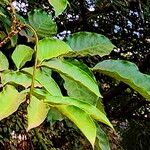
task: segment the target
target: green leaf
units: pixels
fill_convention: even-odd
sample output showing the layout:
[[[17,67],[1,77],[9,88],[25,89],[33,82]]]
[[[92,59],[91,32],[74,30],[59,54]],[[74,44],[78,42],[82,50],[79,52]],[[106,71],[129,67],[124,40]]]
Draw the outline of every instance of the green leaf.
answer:
[[[7,117],[16,111],[21,103],[24,102],[24,101],[26,97],[26,95],[18,92],[14,87],[9,85],[9,86],[4,87],[2,92],[0,92],[0,120],[1,120]]]
[[[0,0],[0,5],[5,6],[9,4],[9,0]]]
[[[27,88],[27,87],[31,86],[32,79],[31,76],[28,75],[21,72],[11,71],[5,71],[1,73],[1,81],[3,85],[4,85],[8,83],[14,84],[21,85]],[[39,83],[35,82],[35,86],[40,86]]]
[[[55,81],[51,76],[51,70],[49,68],[41,67],[42,68],[38,68],[36,71],[35,76],[36,81],[48,91],[46,92],[50,92],[48,93],[55,96],[61,96],[61,94],[62,96],[61,91],[59,87]],[[28,75],[32,77],[33,68],[29,67],[31,68],[24,68],[22,69],[23,73]]]
[[[86,102],[91,104],[97,106],[98,109],[104,113],[105,113],[104,107],[102,103],[102,100],[97,96],[93,93],[85,88],[85,87],[70,79],[66,77],[63,77],[63,78],[65,82],[64,81],[64,86],[67,91],[68,96],[72,97],[72,98],[85,100]]]
[[[67,94],[72,97],[74,98],[85,99],[86,101],[87,102],[91,104],[96,105],[98,101],[99,100],[100,100],[98,96],[97,96],[92,92],[82,85],[75,81],[70,79],[69,78],[62,75],[62,77],[64,80],[64,86],[67,91]],[[94,75],[93,74],[86,65],[76,60],[68,59],[70,60],[66,60],[77,66],[84,71],[90,76],[93,78],[94,78]],[[103,105],[102,106],[103,108]]]
[[[44,101],[45,102],[51,105],[56,105],[57,108],[57,105],[72,105],[77,107],[81,109],[87,113],[92,117],[97,120],[103,123],[108,125],[109,126],[113,128],[111,124],[105,114],[98,109],[94,106],[90,104],[85,102],[85,100],[81,100],[69,97],[65,97],[55,96],[46,95]]]
[[[68,1],[66,0],[48,0],[49,2],[53,7],[55,12],[55,16],[59,16],[67,7]]]
[[[69,62],[68,62],[64,60],[54,59],[47,62],[45,62],[41,65],[49,68],[50,68],[70,78],[76,81],[80,84],[84,86],[99,97],[102,97],[99,91],[99,89],[97,84],[95,80],[87,73],[83,70]]]
[[[47,14],[45,11],[39,10],[36,10],[29,12],[28,15],[29,22],[32,27],[36,30],[37,34],[41,37],[48,37],[53,35],[57,33],[57,28],[56,24],[53,20],[51,15]]]
[[[56,107],[58,108],[57,109],[66,116],[79,128],[89,141],[93,147],[94,149],[94,145],[96,137],[96,127],[94,122],[90,116],[85,112],[79,108],[75,106],[60,105]]]
[[[51,124],[52,125],[57,121],[61,121],[65,118],[64,117],[57,109],[51,107],[48,113],[47,118],[47,122],[48,120]]]
[[[97,150],[110,150],[109,140],[106,134],[97,123],[97,137],[96,135],[97,139],[96,137],[95,148]]]
[[[30,102],[30,103],[27,109],[27,113],[28,125],[27,131],[29,131],[29,130],[38,126],[44,121],[47,116],[49,108],[48,107],[43,101],[36,98],[37,97],[32,96]]]
[[[6,17],[6,16],[3,12],[2,13],[0,9],[0,16]]]
[[[32,57],[34,50],[29,47],[25,45],[18,45],[14,51],[12,55],[12,58],[14,62],[15,63],[17,68],[19,69],[24,66],[26,62],[31,60],[32,58]]]
[[[9,68],[9,64],[7,59],[4,54],[0,51],[0,71],[7,70]]]
[[[138,68],[135,64],[128,61],[120,60],[106,60],[97,64],[94,68],[94,70],[98,71],[112,77],[125,83],[132,87],[132,88],[138,92],[144,97],[148,100],[150,100],[150,76],[142,73],[138,70]]]
[[[40,40],[38,44],[38,51],[37,55],[39,56],[37,56],[40,61],[46,60],[56,57],[60,56],[60,55],[68,53],[70,51],[72,51],[70,47],[64,42],[58,39],[50,38],[45,38],[41,40]]]
[[[11,42],[11,47],[15,47],[17,45],[18,35],[13,36],[10,40]]]
[[[36,71],[36,75],[35,78],[48,92],[52,95],[57,96],[61,96],[61,94],[62,96],[61,91],[59,87],[55,81],[51,76],[51,74],[46,70],[51,70],[47,68],[41,68],[43,69],[39,69]]]
[[[98,55],[102,57],[102,56],[109,55],[111,51],[112,51],[115,46],[113,45],[109,39],[104,36],[100,34],[88,32],[78,32],[76,33],[75,33],[71,35],[66,39],[66,43],[68,43],[73,50],[78,54],[82,55],[83,56],[89,55],[93,56],[94,55]]]
[[[97,101],[98,101],[99,97],[94,94],[94,93],[90,91],[82,85],[80,84],[77,83],[79,82],[75,82],[75,81],[68,78],[64,76],[63,77],[63,78],[65,82],[64,81],[64,86],[67,91],[67,94],[72,97],[74,98],[85,99],[86,101],[87,102],[91,104],[96,105]]]

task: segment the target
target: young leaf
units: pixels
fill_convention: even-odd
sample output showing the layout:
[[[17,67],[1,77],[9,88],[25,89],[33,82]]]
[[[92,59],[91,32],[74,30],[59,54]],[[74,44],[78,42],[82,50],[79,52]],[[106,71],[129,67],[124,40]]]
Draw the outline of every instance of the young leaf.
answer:
[[[111,51],[112,51],[115,46],[113,45],[109,39],[104,36],[100,34],[88,32],[79,32],[75,33],[69,36],[66,40],[66,42],[72,49],[73,50],[79,54],[83,56],[89,55],[93,56],[94,55],[98,55],[102,57],[102,56],[109,55]]]
[[[68,53],[70,51],[72,51],[70,47],[64,42],[58,39],[50,38],[45,38],[41,40],[40,40],[38,44],[38,50],[39,48],[37,55],[39,56],[37,56],[39,60],[40,61],[42,62],[43,60],[47,60],[52,58],[60,56],[60,55]]]
[[[96,137],[96,127],[94,122],[92,118],[85,112],[79,108],[75,106],[59,105],[58,104],[57,109],[66,116],[79,128],[89,141],[94,149],[94,145]]]
[[[4,54],[0,51],[0,71],[7,70],[9,66],[9,65],[8,61]]]
[[[24,66],[26,62],[31,60],[32,58],[32,57],[34,50],[29,47],[25,45],[18,45],[12,55],[12,58],[17,68],[19,69]]]
[[[31,101],[30,99],[30,103],[27,109],[27,113],[28,125],[27,131],[29,131],[29,130],[38,126],[44,121],[47,116],[49,108],[48,107],[43,101],[36,98],[37,97],[32,96]]]
[[[49,37],[57,33],[57,28],[56,24],[53,20],[51,15],[47,14],[45,11],[39,10],[34,10],[32,13],[32,11],[28,13],[28,17],[30,25],[36,30],[37,34],[41,37]]]
[[[9,86],[4,87],[2,92],[0,92],[0,120],[2,120],[2,119],[7,117],[16,111],[21,103],[24,102],[24,101],[26,97],[26,95],[18,92],[14,87],[9,85]]]
[[[47,62],[43,62],[42,65],[43,66],[50,68],[70,78],[76,81],[80,84],[84,86],[99,97],[102,97],[99,91],[98,85],[97,85],[95,80],[87,73],[86,72],[75,65],[71,63],[64,60],[54,59],[52,60],[51,60]]]
[[[55,96],[46,95],[44,99],[44,102],[49,104],[52,105],[56,106],[59,105],[72,105],[77,107],[81,109],[87,113],[92,117],[97,120],[113,128],[111,124],[105,114],[98,109],[94,106],[90,104],[85,102],[85,100],[81,100],[69,97],[65,97]]]
[[[49,2],[53,7],[55,12],[55,16],[58,16],[59,15],[66,9],[68,2],[67,0],[48,0]]]
[[[138,70],[138,68],[135,64],[128,61],[120,60],[106,60],[97,64],[94,68],[94,70],[98,71],[112,77],[125,83],[132,87],[132,88],[138,92],[144,97],[148,100],[150,100],[150,76],[142,73]]]

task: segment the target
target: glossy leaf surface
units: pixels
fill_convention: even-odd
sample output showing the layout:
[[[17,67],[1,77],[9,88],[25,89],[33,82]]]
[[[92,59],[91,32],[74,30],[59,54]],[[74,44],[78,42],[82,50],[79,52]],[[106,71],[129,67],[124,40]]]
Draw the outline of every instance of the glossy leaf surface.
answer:
[[[19,69],[24,66],[26,62],[31,60],[32,58],[32,57],[34,50],[29,47],[25,45],[18,45],[14,51],[12,55],[12,58],[14,62],[15,63],[17,68]]]
[[[93,78],[86,73],[86,72],[75,65],[74,65],[71,63],[64,60],[54,59],[47,62],[45,62],[41,65],[49,68],[50,68],[58,72],[59,73],[60,73],[76,81],[80,84],[82,84],[84,86],[99,97],[101,97],[98,86]]]
[[[90,116],[85,112],[79,108],[75,106],[59,105],[61,106],[57,106],[57,109],[66,116],[79,128],[89,141],[94,148],[94,145],[96,137],[96,127],[94,122]]]
[[[64,42],[58,39],[50,38],[45,38],[41,40],[40,40],[38,44],[38,51],[37,55],[39,56],[37,56],[40,61],[46,60],[56,57],[60,56],[60,55],[68,53],[70,51],[72,51],[69,45],[68,45]]]
[[[98,63],[94,68],[94,70],[98,71],[112,77],[125,83],[132,87],[132,88],[138,92],[144,97],[149,100],[150,100],[150,75],[147,75],[140,72],[138,68],[135,64],[128,61],[120,60],[105,60],[105,61]]]
[[[53,6],[55,13],[56,16],[60,15],[66,8],[67,6],[68,1],[66,0],[48,0],[51,5]]]
[[[5,55],[1,52],[0,53],[0,71],[7,70],[9,66],[8,60],[7,59]]]
[[[28,15],[30,25],[36,30],[37,34],[41,37],[49,37],[57,33],[57,28],[56,23],[51,19],[53,18],[44,11],[40,10],[34,10],[33,12],[29,12]]]
[[[2,120],[2,119],[7,117],[16,111],[21,103],[24,102],[26,95],[18,92],[14,87],[9,85],[9,86],[4,87],[2,92],[0,92],[0,120]]]
[[[102,57],[102,56],[109,55],[111,51],[112,51],[115,46],[113,45],[109,39],[104,36],[100,34],[88,32],[77,32],[79,33],[75,33],[69,36],[66,41],[70,46],[72,49],[73,50],[79,54],[83,56],[88,55],[92,55],[90,56],[97,55],[98,55]]]

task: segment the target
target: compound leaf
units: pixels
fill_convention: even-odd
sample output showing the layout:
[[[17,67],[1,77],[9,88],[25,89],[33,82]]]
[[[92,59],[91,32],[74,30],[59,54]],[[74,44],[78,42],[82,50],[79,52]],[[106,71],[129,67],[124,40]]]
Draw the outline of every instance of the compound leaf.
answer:
[[[102,97],[99,91],[98,85],[97,85],[95,80],[87,73],[86,72],[75,65],[71,63],[64,60],[54,59],[52,60],[51,60],[47,62],[43,62],[42,66],[44,66],[52,69],[72,79],[78,82],[78,83],[83,85],[84,86],[99,97]]]

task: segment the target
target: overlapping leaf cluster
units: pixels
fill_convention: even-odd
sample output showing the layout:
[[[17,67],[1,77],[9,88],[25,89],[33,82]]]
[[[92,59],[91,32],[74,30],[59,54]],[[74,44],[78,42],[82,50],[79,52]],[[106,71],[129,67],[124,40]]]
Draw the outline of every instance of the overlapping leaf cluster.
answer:
[[[96,33],[84,32],[80,32],[70,35],[65,42],[62,41],[53,37],[57,32],[57,28],[56,24],[51,16],[42,10],[36,10],[28,13],[28,20],[22,19],[21,22],[30,25],[35,31],[40,39],[34,47],[37,48],[37,54],[31,47],[24,45],[17,45],[11,57],[17,69],[15,70],[10,70],[8,61],[4,54],[0,51],[0,72],[1,82],[3,89],[0,93],[0,120],[4,119],[16,111],[21,103],[26,101],[28,104],[27,95],[31,95],[30,96],[27,112],[28,125],[27,130],[29,130],[38,126],[45,120],[47,116],[52,117],[54,115],[56,120],[64,119],[66,117],[70,119],[82,132],[90,142],[93,148],[96,143],[96,149],[109,150],[108,140],[105,134],[95,121],[98,121],[107,125],[113,129],[112,125],[106,116],[101,100],[102,98],[98,85],[90,68],[89,68],[84,64],[75,59],[74,56],[79,56],[95,55],[104,56],[110,54],[114,46],[109,39],[102,35]],[[117,60],[106,60],[96,65],[92,70],[108,75],[127,84],[144,96],[148,101],[150,98],[150,76],[140,73],[137,67],[132,62]],[[67,0],[63,0],[59,1],[51,0],[50,3],[53,7],[57,16],[62,13],[67,6]],[[52,72],[57,72],[61,77],[64,83],[63,85],[67,92],[67,96],[64,96],[60,88],[60,87],[52,76]],[[33,38],[33,33],[22,30],[20,34],[27,37],[29,41]],[[37,57],[37,62],[34,67],[26,67],[27,62],[35,58],[35,54]],[[19,86],[23,87],[21,93],[15,88]],[[34,85],[32,92],[30,89],[33,81]],[[6,15],[1,13],[2,19]],[[51,110],[54,110],[51,115]]]

